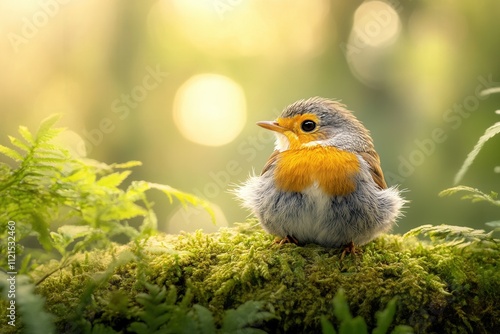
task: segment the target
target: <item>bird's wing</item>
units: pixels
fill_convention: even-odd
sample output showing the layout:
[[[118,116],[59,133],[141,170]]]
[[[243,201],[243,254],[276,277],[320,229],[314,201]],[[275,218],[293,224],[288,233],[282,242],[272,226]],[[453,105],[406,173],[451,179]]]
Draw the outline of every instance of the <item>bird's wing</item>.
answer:
[[[261,174],[262,175],[267,172],[270,168],[276,161],[280,152],[281,151],[275,150],[270,156],[268,160],[264,166],[262,171]]]
[[[380,165],[380,159],[378,155],[374,150],[371,150],[366,152],[359,152],[359,155],[368,163],[371,175],[376,184],[382,189],[386,189],[387,185]]]

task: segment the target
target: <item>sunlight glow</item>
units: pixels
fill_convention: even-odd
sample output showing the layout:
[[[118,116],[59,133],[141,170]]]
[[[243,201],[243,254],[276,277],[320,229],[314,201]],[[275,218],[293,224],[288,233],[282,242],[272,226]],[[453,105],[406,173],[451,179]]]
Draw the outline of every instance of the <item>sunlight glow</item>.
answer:
[[[157,35],[158,43],[165,43],[160,33],[165,25],[174,25],[178,32],[182,36],[194,46],[202,51],[226,57],[231,56],[246,56],[265,55],[271,57],[310,57],[322,52],[325,45],[325,38],[336,38],[336,29],[326,26],[331,4],[329,0],[290,0],[286,2],[270,2],[266,0],[244,1],[240,0],[224,1],[189,0],[160,0],[151,9],[148,22],[152,35]]]
[[[213,74],[201,74],[192,77],[177,90],[174,101],[174,122],[184,137],[196,143],[209,146],[219,146],[227,144],[236,138],[243,128],[246,121],[246,104],[244,92],[238,84],[225,76]]]

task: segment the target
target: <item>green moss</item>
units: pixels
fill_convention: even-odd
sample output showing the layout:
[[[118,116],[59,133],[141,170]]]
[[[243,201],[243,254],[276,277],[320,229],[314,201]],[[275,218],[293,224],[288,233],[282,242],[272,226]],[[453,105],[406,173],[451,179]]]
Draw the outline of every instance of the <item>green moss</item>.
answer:
[[[137,319],[137,294],[145,292],[144,281],[168,288],[175,285],[179,300],[189,291],[189,304],[201,304],[211,311],[219,322],[225,310],[237,307],[249,300],[263,301],[266,309],[276,315],[277,319],[266,323],[263,328],[269,332],[319,332],[321,327],[321,316],[325,315],[335,324],[331,301],[340,287],[344,289],[352,314],[364,317],[370,329],[374,327],[374,314],[385,307],[394,296],[398,296],[398,304],[394,324],[410,325],[418,332],[500,332],[500,273],[497,266],[500,260],[500,243],[489,234],[471,229],[447,226],[439,227],[424,226],[402,236],[385,234],[362,248],[360,255],[347,255],[341,262],[339,249],[328,249],[315,245],[297,246],[293,244],[273,245],[273,238],[253,222],[213,234],[195,233],[176,236],[170,235],[157,235],[140,244],[116,247],[111,251],[92,251],[71,265],[45,279],[36,291],[46,298],[46,309],[57,317],[56,324],[60,330],[69,328],[80,310],[85,319],[94,324],[102,323],[122,331]],[[37,275],[42,276],[50,267],[41,267]],[[81,301],[84,294],[88,294],[85,304]]]

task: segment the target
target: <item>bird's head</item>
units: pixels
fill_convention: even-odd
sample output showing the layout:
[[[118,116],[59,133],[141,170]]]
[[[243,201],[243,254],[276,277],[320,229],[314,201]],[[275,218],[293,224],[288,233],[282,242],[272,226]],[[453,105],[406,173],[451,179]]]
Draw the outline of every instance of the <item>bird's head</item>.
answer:
[[[318,97],[315,97],[304,100],[300,100],[286,107],[278,118],[274,121],[264,121],[256,123],[261,127],[277,132],[276,150],[283,151],[290,149],[300,149],[318,145],[329,146],[333,146],[348,151],[365,151],[373,149],[373,143],[368,131],[343,104],[336,101]]]

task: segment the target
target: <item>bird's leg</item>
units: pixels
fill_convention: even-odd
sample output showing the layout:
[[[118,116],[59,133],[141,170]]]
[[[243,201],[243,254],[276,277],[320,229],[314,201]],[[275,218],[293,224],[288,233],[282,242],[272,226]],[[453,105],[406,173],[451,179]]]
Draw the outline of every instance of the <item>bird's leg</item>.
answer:
[[[284,238],[280,239],[281,238],[276,238],[274,242],[274,244],[278,244],[280,246],[286,243],[292,243],[296,245],[299,245],[299,241],[294,237],[290,235],[288,235]]]
[[[347,253],[352,254],[360,253],[361,251],[361,250],[356,248],[353,242],[354,241],[350,241],[345,247],[341,255],[340,260],[342,261],[345,256]]]

